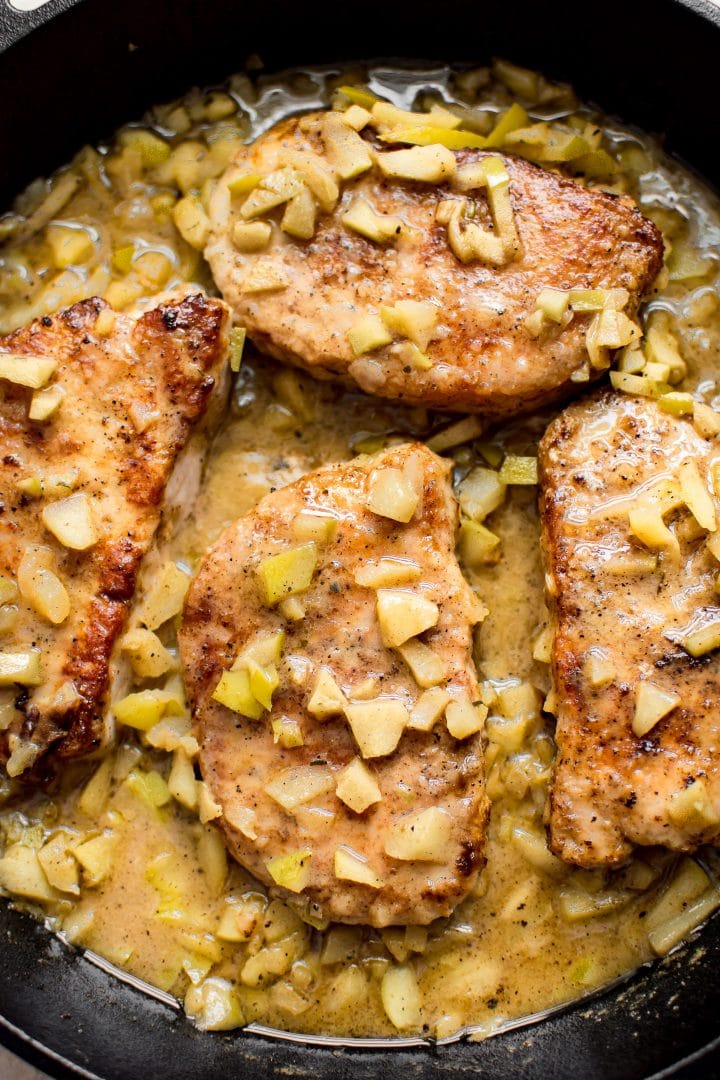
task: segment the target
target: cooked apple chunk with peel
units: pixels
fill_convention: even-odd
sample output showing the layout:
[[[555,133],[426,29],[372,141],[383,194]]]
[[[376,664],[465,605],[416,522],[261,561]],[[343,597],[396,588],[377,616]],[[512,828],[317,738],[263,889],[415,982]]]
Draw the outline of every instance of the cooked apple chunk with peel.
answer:
[[[222,411],[228,381],[229,311],[221,301],[183,291],[142,311],[116,314],[101,299],[89,299],[0,338],[0,421],[3,432],[3,459],[0,492],[5,527],[0,552],[3,570],[16,587],[14,623],[3,635],[4,660],[0,666],[11,682],[27,686],[7,730],[0,732],[0,764],[28,782],[48,778],[64,759],[91,754],[112,737],[114,722],[110,706],[110,684],[122,686],[135,669],[152,678],[164,676],[175,663],[152,632],[179,612],[190,576],[158,553],[143,563],[155,545],[166,547],[176,526],[178,498],[192,502],[209,433]],[[127,634],[135,636],[131,648],[121,644]],[[14,675],[10,679],[10,654],[16,658]],[[135,604],[136,590],[144,595],[142,604]]]
[[[720,695],[720,611],[716,589],[718,493],[712,481],[718,453],[713,434],[701,435],[690,416],[664,411],[655,400],[608,391],[569,407],[549,428],[540,447],[541,506],[552,633],[551,655],[557,720],[558,755],[548,809],[552,851],[567,861],[589,867],[623,864],[637,845],[656,845],[687,853],[720,838],[720,773],[715,703]]]
[[[361,107],[357,113],[316,112],[282,121],[239,150],[210,197],[206,256],[218,287],[255,345],[276,358],[359,387],[365,392],[409,404],[487,415],[511,415],[572,393],[577,377],[598,378],[611,352],[638,332],[633,317],[664,261],[661,235],[630,198],[583,186],[511,154],[483,148],[484,137],[450,128],[460,120],[447,110],[420,114],[399,109],[391,127]],[[619,312],[575,307],[569,296],[613,295],[622,290],[627,302]],[[253,221],[271,227],[272,239],[261,249],[267,232],[248,234],[244,226]],[[299,227],[287,231],[293,212],[303,204]],[[398,148],[393,139],[427,144]]]
[[[469,891],[483,862],[487,801],[484,792],[482,736],[464,731],[461,742],[443,719],[450,702],[478,701],[479,689],[472,661],[472,628],[483,613],[454,556],[458,511],[449,481],[450,464],[420,445],[398,445],[375,455],[326,466],[267,496],[223,534],[203,560],[188,593],[179,643],[204,783],[220,814],[217,818],[231,853],[249,870],[313,921],[324,919],[377,926],[424,924],[449,913]],[[300,595],[305,616],[298,621],[283,607],[283,601],[270,603],[259,567],[312,544],[311,573],[304,578]],[[377,513],[369,505],[375,477],[384,472],[412,477],[415,511],[405,522]],[[420,817],[424,839],[412,859],[391,855],[383,849],[398,822],[430,810],[430,817]],[[441,858],[435,858],[430,827],[438,807],[452,824]],[[280,860],[311,850],[310,872],[287,883]],[[286,563],[277,577],[283,584],[271,592],[276,601],[287,581]],[[259,669],[270,682],[266,686],[253,681]],[[332,522],[332,529],[321,536],[317,523]],[[252,813],[250,829],[243,816]]]
[[[385,840],[385,852],[393,858],[408,861],[442,862],[446,857],[447,848],[451,844],[453,831],[453,818],[446,810],[436,807],[430,807],[424,810],[401,817],[394,823]]]

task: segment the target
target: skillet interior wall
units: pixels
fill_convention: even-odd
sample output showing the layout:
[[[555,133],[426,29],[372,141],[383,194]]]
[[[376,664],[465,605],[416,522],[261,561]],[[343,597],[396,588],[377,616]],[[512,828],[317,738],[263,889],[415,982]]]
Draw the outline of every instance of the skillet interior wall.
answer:
[[[544,71],[548,77],[571,82],[582,99],[599,101],[607,113],[615,113],[651,132],[664,131],[670,149],[712,180],[720,179],[720,163],[708,124],[707,107],[716,95],[717,43],[705,20],[720,23],[720,11],[708,0],[605,0],[602,5],[563,0],[540,4],[532,0],[517,0],[511,5],[493,0],[468,5],[467,0],[414,0],[413,4],[372,0],[341,13],[335,5],[289,3],[285,0],[248,3],[243,0],[84,0],[19,43],[3,57],[0,66],[0,205],[5,210],[14,194],[37,176],[48,174],[84,143],[107,136],[128,117],[141,115],[148,106],[186,91],[191,84],[210,84],[241,68],[248,55],[259,53],[269,70],[301,64],[395,55],[479,64],[496,54]],[[0,48],[13,29],[5,8],[0,26]],[[67,7],[67,0],[52,0],[42,14]]]

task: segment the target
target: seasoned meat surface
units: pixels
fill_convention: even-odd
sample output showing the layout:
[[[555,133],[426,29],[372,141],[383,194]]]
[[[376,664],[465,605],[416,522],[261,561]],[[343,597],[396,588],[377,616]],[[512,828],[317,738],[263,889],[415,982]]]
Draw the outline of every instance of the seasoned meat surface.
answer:
[[[279,891],[312,917],[376,925],[426,923],[450,912],[470,890],[482,865],[488,803],[484,793],[483,754],[480,730],[456,739],[449,734],[442,707],[452,697],[465,702],[481,727],[483,707],[472,709],[479,690],[471,657],[472,627],[483,614],[454,557],[457,511],[444,462],[421,445],[402,445],[375,456],[324,467],[265,497],[255,509],[227,530],[209,551],[188,593],[181,631],[181,659],[201,746],[201,773],[222,810],[221,822],[231,853],[264,883],[274,885],[273,860],[300,854],[305,862],[306,884]],[[222,675],[257,643],[280,630],[284,632],[271,710],[252,720],[212,698]],[[382,592],[437,604],[436,622],[417,639],[431,649],[442,670],[419,685],[398,650],[385,647],[377,614]],[[308,589],[298,597],[304,615],[266,604],[257,570],[265,558],[307,543],[308,515],[328,515],[328,537],[316,541],[317,563]],[[404,524],[370,510],[368,501],[374,479],[390,470],[412,475],[419,501],[412,518]],[[376,709],[374,729],[383,738],[405,708],[411,714],[422,694],[441,699],[435,724],[424,731],[407,726],[376,751],[349,720],[355,707]],[[397,830],[417,828],[416,836],[433,829],[432,858],[409,860],[389,855],[384,848]],[[370,805],[342,802],[342,771],[352,763],[352,770],[367,771],[379,790]],[[316,685],[329,674],[349,704],[317,716]],[[361,863],[374,879],[372,885],[336,876],[337,851]],[[293,807],[285,809],[265,788],[301,777],[304,790]],[[378,589],[355,578],[379,567],[396,586]]]
[[[57,362],[51,381],[65,392],[58,409],[41,422],[28,419],[32,389],[3,380],[0,413],[3,453],[0,465],[0,568],[19,612],[3,625],[2,654],[39,649],[41,678],[26,686],[4,677],[4,704],[17,709],[0,743],[2,755],[12,775],[45,768],[40,760],[50,749],[56,758],[76,757],[93,751],[103,742],[111,656],[133,598],[140,565],[156,537],[173,526],[165,497],[171,478],[180,502],[183,488],[192,487],[206,438],[202,426],[222,410],[225,394],[229,319],[224,303],[198,294],[178,297],[136,316],[113,314],[103,300],[92,299],[33,323],[0,340],[0,363],[6,354],[16,354],[27,368],[43,359]],[[81,546],[67,546],[46,523],[67,498],[75,514],[89,516],[91,535],[75,538]],[[49,612],[38,606],[32,582],[47,585],[49,571],[69,601],[63,618],[62,592]]]
[[[567,326],[551,325],[535,340],[523,325],[542,289],[626,289],[631,295],[625,312],[631,316],[662,266],[663,241],[656,227],[644,218],[630,198],[589,189],[517,157],[475,150],[456,151],[458,169],[500,157],[510,177],[510,196],[520,245],[518,256],[500,267],[477,261],[461,263],[448,245],[448,229],[435,218],[442,200],[465,198],[453,181],[435,184],[383,178],[376,167],[340,185],[340,200],[332,211],[319,213],[313,237],[299,241],[279,228],[284,206],[252,221],[274,221],[269,247],[257,252],[240,252],[233,243],[233,228],[241,221],[246,194],[233,196],[227,185],[239,176],[263,176],[298,163],[297,153],[323,155],[322,114],[282,122],[241,151],[225,177],[219,181],[211,205],[212,228],[206,251],[216,282],[239,322],[262,351],[305,368],[319,378],[336,378],[379,396],[431,407],[493,415],[513,414],[568,395],[575,385],[571,377],[587,364],[585,341],[590,315],[576,314]],[[397,332],[392,343],[355,356],[347,335],[361,319],[406,299],[430,304],[438,318],[429,344],[419,341],[431,364],[422,370]],[[387,243],[377,243],[344,226],[342,219],[350,207],[364,200],[377,212],[399,218],[401,233]],[[248,292],[249,283],[260,267],[282,273],[286,286]],[[493,228],[485,194],[471,190],[478,222]],[[362,133],[373,153],[389,149]]]
[[[687,852],[717,837],[720,830],[720,723],[717,706],[720,693],[720,658],[717,652],[699,656],[688,635],[720,619],[716,582],[719,565],[706,544],[717,534],[701,526],[683,501],[689,491],[680,488],[678,477],[694,473],[694,463],[707,496],[713,465],[720,462],[718,445],[697,435],[691,421],[664,413],[654,401],[605,392],[569,408],[549,427],[540,448],[543,540],[555,633],[552,663],[557,706],[558,757],[549,803],[550,844],[554,852],[569,862],[589,867],[621,863],[636,845],[660,845]],[[656,524],[658,507],[667,532],[661,543],[642,542],[629,525],[644,535],[637,519],[648,509]],[[650,723],[656,713],[665,713],[645,732],[641,720]]]

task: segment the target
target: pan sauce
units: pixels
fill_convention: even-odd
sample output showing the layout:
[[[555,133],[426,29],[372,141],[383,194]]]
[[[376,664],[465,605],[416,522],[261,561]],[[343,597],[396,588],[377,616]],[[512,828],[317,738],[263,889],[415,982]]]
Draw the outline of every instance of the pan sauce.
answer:
[[[79,893],[52,891],[35,909],[68,938],[181,999],[202,1027],[227,1028],[254,1021],[294,1031],[359,1036],[421,1033],[442,1039],[469,1025],[485,1036],[512,1020],[578,997],[674,946],[717,902],[710,851],[701,860],[712,882],[693,863],[653,849],[612,874],[566,868],[545,849],[541,820],[553,756],[552,716],[540,708],[550,688],[540,635],[546,618],[534,487],[516,486],[487,522],[503,543],[501,561],[467,574],[490,611],[478,635],[476,659],[489,698],[488,789],[493,805],[486,867],[475,893],[452,916],[429,927],[373,931],[352,927],[311,928],[228,860],[216,831],[168,795],[171,757],[126,727],[90,796],[80,797],[99,763],[69,768],[59,791],[27,798],[13,783],[0,780],[2,841],[38,850],[61,831],[71,832],[73,844],[104,838],[105,866],[82,869]],[[172,220],[179,189],[203,200],[236,146],[288,113],[327,104],[333,86],[360,80],[401,107],[426,107],[430,100],[464,101],[482,132],[518,93],[534,117],[600,124],[620,169],[610,182],[630,192],[663,230],[670,253],[668,273],[646,308],[645,319],[677,336],[689,373],[681,389],[701,391],[704,401],[720,406],[716,376],[720,327],[716,285],[720,214],[717,202],[693,175],[664,158],[654,141],[577,105],[570,92],[516,69],[453,77],[447,70],[298,73],[279,81],[233,78],[228,92],[199,93],[153,112],[149,122],[176,150],[170,159],[126,129],[109,146],[85,150],[49,186],[39,181],[18,199],[17,212],[0,221],[0,331],[98,292],[120,308],[186,281],[213,289],[198,251],[182,240]],[[199,500],[166,555],[192,568],[221,530],[266,493],[325,462],[344,459],[396,437],[428,438],[452,419],[338,390],[259,358],[247,349],[225,422],[214,443]],[[451,447],[458,483],[475,463],[496,465],[503,452],[533,454],[550,412],[492,430],[472,443]],[[79,238],[76,261],[64,266],[63,241]],[[161,631],[164,644],[175,649],[173,622]],[[138,680],[138,688],[162,685],[165,680]]]

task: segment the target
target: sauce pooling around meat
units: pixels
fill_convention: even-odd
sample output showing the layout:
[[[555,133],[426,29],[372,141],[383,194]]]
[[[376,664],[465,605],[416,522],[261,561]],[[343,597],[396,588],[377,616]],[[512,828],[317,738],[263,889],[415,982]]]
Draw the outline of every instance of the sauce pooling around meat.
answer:
[[[677,945],[716,904],[712,852],[679,860],[661,849],[644,849],[619,870],[573,870],[547,851],[543,817],[554,754],[548,642],[535,488],[537,443],[553,414],[548,412],[498,427],[378,400],[321,383],[246,349],[244,355],[227,416],[213,447],[198,500],[140,601],[139,629],[154,624],[165,667],[158,675],[157,648],[137,633],[127,648],[136,683],[121,709],[117,747],[98,763],[69,766],[58,787],[28,795],[16,782],[0,779],[1,883],[17,903],[29,904],[69,941],[101,954],[120,968],[180,998],[201,1027],[230,1028],[254,1021],[295,1031],[349,1036],[415,1034],[444,1039],[469,1026],[484,1036],[517,1018],[572,1000]],[[463,517],[458,550],[465,575],[489,611],[477,635],[475,655],[487,717],[487,793],[492,803],[485,867],[472,893],[452,914],[429,925],[381,929],[306,922],[231,861],[215,827],[213,801],[195,775],[196,744],[177,667],[176,615],[182,604],[188,574],[223,530],[265,496],[319,466],[417,439],[450,459]],[[505,116],[514,118],[514,140],[503,147],[587,183],[630,194],[664,234],[667,266],[641,315],[649,344],[644,379],[659,383],[672,372],[676,389],[712,407],[720,405],[716,376],[720,330],[716,284],[720,207],[696,178],[664,158],[652,140],[578,105],[569,89],[500,63],[494,69],[452,74],[447,71],[298,72],[281,79],[235,77],[223,91],[199,93],[153,111],[145,125],[125,127],[106,147],[84,149],[67,169],[30,187],[0,224],[0,331],[7,333],[32,319],[97,293],[120,310],[180,283],[214,289],[201,255],[213,185],[244,142],[291,114],[327,106],[339,86],[361,86],[405,109],[465,105],[463,127],[487,136]],[[0,688],[0,726],[14,716],[13,691]],[[11,601],[0,608],[1,649],[12,633]]]

